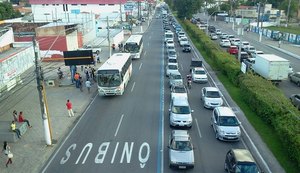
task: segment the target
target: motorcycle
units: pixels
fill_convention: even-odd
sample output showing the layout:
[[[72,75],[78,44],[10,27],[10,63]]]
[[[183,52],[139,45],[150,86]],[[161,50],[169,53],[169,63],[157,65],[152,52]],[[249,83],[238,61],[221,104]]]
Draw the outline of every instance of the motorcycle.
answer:
[[[190,90],[192,86],[192,76],[191,75],[187,75],[187,85]]]

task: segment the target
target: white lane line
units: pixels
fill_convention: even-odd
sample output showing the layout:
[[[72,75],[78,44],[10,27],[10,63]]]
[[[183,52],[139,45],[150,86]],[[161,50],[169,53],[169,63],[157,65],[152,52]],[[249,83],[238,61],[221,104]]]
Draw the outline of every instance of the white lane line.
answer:
[[[142,62],[139,67],[139,71],[140,70],[143,64]]]
[[[135,82],[134,81],[132,88],[131,87],[131,91],[132,93],[135,86]]]
[[[114,136],[116,137],[117,134],[119,129],[124,116],[124,114],[122,114],[120,119],[116,130]]]
[[[199,126],[197,119],[195,117],[195,120],[197,128],[198,133],[200,137],[201,139],[202,137]]]
[[[147,53],[147,52],[145,50],[144,55],[145,57]]]
[[[260,159],[263,163],[263,164],[268,171],[270,173],[271,171],[268,164],[266,162],[259,151],[250,137],[242,125],[240,126],[243,132],[246,136],[250,142],[250,143],[254,150],[257,154]],[[218,88],[217,84],[209,73],[207,73],[210,78],[211,78],[213,85],[219,89],[219,86]],[[227,106],[231,107],[228,102],[226,98],[223,96],[222,96]],[[197,55],[199,54],[196,54],[197,58],[199,59],[201,58]],[[207,70],[203,64],[203,68],[207,71]],[[247,148],[247,147],[243,141],[245,148]]]
[[[183,67],[181,63],[180,66],[181,70],[183,70]]]

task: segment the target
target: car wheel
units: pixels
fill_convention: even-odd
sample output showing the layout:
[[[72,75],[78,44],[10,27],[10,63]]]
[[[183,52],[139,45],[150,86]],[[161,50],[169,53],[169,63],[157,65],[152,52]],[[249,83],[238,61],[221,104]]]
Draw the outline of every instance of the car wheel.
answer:
[[[225,161],[224,165],[224,169],[227,173],[228,171],[228,167]]]
[[[218,139],[219,139],[219,135],[217,131],[215,133],[215,138]]]

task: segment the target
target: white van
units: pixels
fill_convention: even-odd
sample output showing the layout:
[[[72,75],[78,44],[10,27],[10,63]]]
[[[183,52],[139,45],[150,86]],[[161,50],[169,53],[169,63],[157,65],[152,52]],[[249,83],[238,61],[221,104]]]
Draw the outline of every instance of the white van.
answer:
[[[170,117],[170,126],[175,127],[187,127],[191,128],[192,126],[192,117],[191,113],[193,112],[190,107],[188,101],[186,97],[173,97],[170,103],[169,113]]]

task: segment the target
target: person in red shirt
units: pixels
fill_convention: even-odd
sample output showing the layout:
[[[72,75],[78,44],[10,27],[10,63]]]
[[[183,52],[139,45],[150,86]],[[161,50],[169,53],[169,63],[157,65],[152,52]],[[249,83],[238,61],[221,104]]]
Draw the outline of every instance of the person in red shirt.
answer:
[[[22,111],[19,113],[18,122],[26,122],[29,128],[31,128],[32,127],[29,122],[29,120],[25,119],[23,115],[23,112]]]
[[[68,101],[67,99],[67,103],[66,104],[69,116],[69,117],[74,116],[75,116],[72,109],[72,104],[69,99]]]

